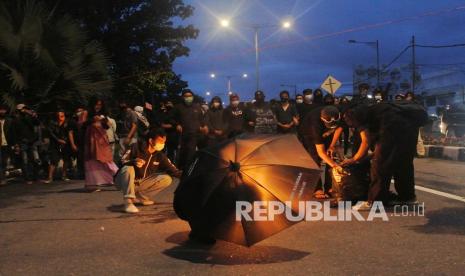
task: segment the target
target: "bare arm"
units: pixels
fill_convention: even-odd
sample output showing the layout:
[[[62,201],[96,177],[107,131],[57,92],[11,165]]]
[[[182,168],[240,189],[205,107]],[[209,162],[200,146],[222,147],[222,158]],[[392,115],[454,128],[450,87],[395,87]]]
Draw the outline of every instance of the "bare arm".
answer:
[[[316,144],[315,146],[319,157],[332,168],[338,167],[339,165],[328,156],[326,152],[324,144]]]

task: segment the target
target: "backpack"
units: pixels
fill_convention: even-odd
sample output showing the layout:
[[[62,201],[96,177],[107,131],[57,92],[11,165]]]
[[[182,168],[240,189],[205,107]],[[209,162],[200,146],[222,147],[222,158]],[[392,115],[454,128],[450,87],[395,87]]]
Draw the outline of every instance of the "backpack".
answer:
[[[425,108],[421,105],[417,103],[409,101],[400,101],[395,103],[391,103],[391,105],[398,109],[403,116],[407,118],[411,123],[417,127],[421,127],[427,124],[429,119]]]

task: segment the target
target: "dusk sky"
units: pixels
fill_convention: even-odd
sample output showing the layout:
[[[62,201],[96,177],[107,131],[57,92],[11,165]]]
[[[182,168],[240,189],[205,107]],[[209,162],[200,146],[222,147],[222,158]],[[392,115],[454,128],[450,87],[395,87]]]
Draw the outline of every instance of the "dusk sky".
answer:
[[[250,99],[255,89],[255,56],[253,40],[255,32],[246,26],[251,24],[280,25],[283,19],[293,19],[292,29],[286,30],[275,27],[261,29],[259,38],[260,46],[260,66],[261,88],[266,94],[268,99],[276,97],[280,90],[284,89],[281,84],[297,85],[299,92],[306,88],[317,88],[329,73],[344,83],[338,94],[352,91],[352,71],[356,64],[376,65],[376,51],[374,47],[358,44],[349,44],[347,40],[372,41],[379,40],[381,64],[390,63],[410,42],[411,36],[415,35],[417,44],[430,45],[458,44],[465,43],[465,1],[443,0],[439,1],[403,0],[396,1],[390,0],[252,0],[245,1],[207,0],[185,1],[185,2],[195,7],[194,15],[183,23],[195,25],[200,31],[198,38],[187,42],[191,50],[190,56],[176,60],[174,68],[188,82],[191,89],[204,97],[206,91],[224,95],[227,91],[227,74],[232,76],[232,90],[238,93],[244,99]],[[418,64],[428,64],[420,67],[422,74],[437,70],[449,69],[452,63],[456,69],[465,66],[465,47],[435,49],[425,48],[416,48]],[[411,60],[410,49],[394,65],[408,64]],[[230,18],[231,25],[229,29],[221,28],[218,21],[222,18]],[[240,78],[243,73],[249,74],[247,79]],[[211,73],[218,75],[214,80],[209,77]],[[285,88],[292,92],[293,88]]]

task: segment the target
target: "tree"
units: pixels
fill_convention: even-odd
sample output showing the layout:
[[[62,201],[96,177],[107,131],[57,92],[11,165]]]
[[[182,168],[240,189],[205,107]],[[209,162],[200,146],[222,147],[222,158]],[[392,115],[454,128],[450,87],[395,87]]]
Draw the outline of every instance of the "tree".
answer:
[[[35,1],[20,1],[16,2],[7,1],[0,3],[0,92],[2,101],[12,106],[20,102],[24,102],[37,109],[58,105],[72,108],[79,104],[85,104],[90,96],[100,95],[111,90],[112,82],[109,76],[107,56],[100,43],[89,40],[78,24],[68,16],[64,15],[59,16],[42,4]]]
[[[147,76],[147,72],[151,72],[158,79],[156,83],[166,83],[170,91],[177,87],[185,87],[186,83],[172,71],[172,64],[176,58],[189,55],[189,48],[184,45],[185,40],[196,38],[199,32],[192,25],[182,26],[177,24],[193,14],[193,6],[185,5],[182,0],[60,0],[43,0],[63,14],[70,13],[80,21],[82,27],[87,31],[91,38],[99,40],[110,54],[112,73],[114,78],[117,83],[115,91],[117,96],[127,98],[128,93],[133,93],[134,89],[145,90],[150,87],[145,86],[146,82],[150,82],[153,76]]]

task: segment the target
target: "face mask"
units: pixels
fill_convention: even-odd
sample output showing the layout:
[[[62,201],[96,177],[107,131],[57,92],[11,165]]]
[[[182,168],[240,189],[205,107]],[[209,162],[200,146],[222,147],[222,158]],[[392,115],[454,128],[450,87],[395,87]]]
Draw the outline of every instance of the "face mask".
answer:
[[[303,103],[303,99],[296,99],[296,103],[299,104]]]
[[[184,97],[184,102],[188,105],[192,104],[194,99],[194,97],[192,96],[188,97]]]
[[[155,151],[162,151],[164,149],[165,145],[166,144],[162,144],[156,143],[154,149],[155,147]]]
[[[309,94],[307,95],[304,96],[304,97],[307,102],[308,102],[312,101],[313,97],[313,95]]]
[[[382,100],[382,96],[378,95],[377,94],[374,98],[376,99],[374,100]]]
[[[220,107],[220,103],[218,102],[214,102],[213,105],[214,108],[219,108]]]
[[[231,104],[232,106],[237,107],[239,105],[239,101],[235,100],[237,101],[232,101]]]
[[[289,100],[289,98],[281,98],[281,102],[283,103],[287,103]]]
[[[264,101],[264,97],[260,96],[257,96],[255,99],[257,103],[263,103]]]

